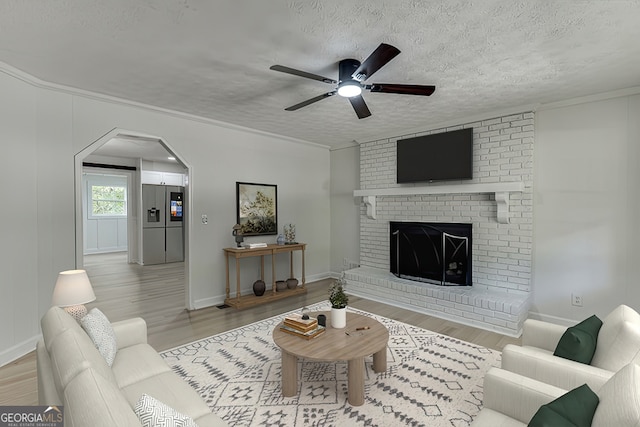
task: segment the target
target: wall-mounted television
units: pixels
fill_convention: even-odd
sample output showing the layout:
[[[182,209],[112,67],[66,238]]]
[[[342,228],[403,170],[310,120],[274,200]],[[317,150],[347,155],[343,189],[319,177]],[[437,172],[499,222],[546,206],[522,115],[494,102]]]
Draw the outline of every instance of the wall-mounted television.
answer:
[[[468,180],[473,178],[473,128],[468,128],[459,130],[422,136],[400,140],[397,141],[397,183],[408,183],[450,180]]]

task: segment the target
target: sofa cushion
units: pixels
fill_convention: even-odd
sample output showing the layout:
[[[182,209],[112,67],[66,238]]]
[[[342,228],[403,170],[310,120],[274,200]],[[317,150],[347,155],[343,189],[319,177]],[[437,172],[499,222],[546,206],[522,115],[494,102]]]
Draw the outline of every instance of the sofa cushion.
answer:
[[[194,417],[196,424],[200,427],[228,427],[228,424],[221,418],[215,414],[211,412],[206,414],[199,417]]]
[[[172,372],[171,369],[158,353],[149,344],[139,344],[133,346],[127,347],[118,351],[114,363],[111,368],[119,387],[124,388],[132,384],[138,383],[146,379],[163,373]],[[137,401],[141,394],[135,397]],[[135,404],[135,400],[131,405]]]
[[[80,373],[87,369],[92,368],[108,381],[116,385],[116,380],[111,369],[100,354],[84,331],[79,328],[75,329],[73,328],[66,330],[57,336],[52,345],[49,353],[51,361],[51,367],[55,384],[59,395],[62,396],[68,383]]]
[[[606,383],[597,391],[600,403],[593,419],[592,426],[615,426],[617,427],[636,426],[640,425],[640,367],[635,364],[629,364],[622,368]]]
[[[570,391],[549,403],[540,407],[528,424],[529,427],[542,427],[546,426],[567,427],[575,427],[590,426],[595,412],[599,402],[598,396],[585,384]]]
[[[170,427],[198,427],[193,419],[179,412],[167,405],[147,394],[143,394],[135,406],[134,411],[138,417],[143,427],[153,427],[157,426]]]
[[[482,426],[491,427],[526,427],[526,424],[519,421],[517,419],[511,418],[497,411],[490,409],[486,408],[482,408],[480,412],[476,417],[471,426],[472,427],[478,427]]]
[[[45,314],[41,320],[41,327],[46,349],[50,352],[51,346],[58,335],[68,329],[74,329],[81,330],[81,328],[77,321],[60,307],[51,307]]]
[[[568,328],[559,340],[553,355],[585,364],[590,364],[596,349],[598,333],[603,323],[597,316],[593,315],[574,326]]]
[[[118,346],[118,350],[134,345],[147,343],[147,328],[145,320],[137,316],[137,318],[132,318],[111,323],[113,329],[116,337],[116,341]]]
[[[71,380],[64,392],[64,409],[65,427],[104,427],[125,426],[130,427],[139,426],[140,422],[130,406],[116,385],[106,379],[92,368],[83,371]]]
[[[83,317],[80,321],[82,327],[90,337],[94,344],[109,366],[113,364],[117,350],[117,344],[114,331],[107,317],[97,308],[93,308],[87,315]]]
[[[625,305],[621,305],[615,309],[603,320],[603,324],[598,335],[598,344],[594,355],[591,364],[600,368],[615,372],[632,361],[640,350],[640,316],[636,311]]]
[[[566,359],[554,356],[551,352],[533,347],[521,347],[513,344],[509,344],[503,347],[501,368],[566,390],[570,390],[585,383],[593,390],[598,390],[614,373],[594,366],[579,363]]]
[[[184,380],[171,370],[167,372],[153,376],[122,388],[121,389],[125,397],[131,406],[134,407],[142,394],[148,393],[160,401],[170,406],[180,413],[187,415],[195,419],[202,417],[211,413],[210,409],[205,403],[197,392]]]

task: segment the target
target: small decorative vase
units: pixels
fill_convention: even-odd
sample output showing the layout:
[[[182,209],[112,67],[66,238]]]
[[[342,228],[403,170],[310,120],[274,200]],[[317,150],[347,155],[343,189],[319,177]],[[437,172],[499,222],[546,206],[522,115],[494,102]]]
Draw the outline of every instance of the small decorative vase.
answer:
[[[346,327],[346,308],[332,308],[331,311],[331,316],[330,318],[332,328],[339,329]]]
[[[279,291],[283,291],[287,289],[287,286],[286,281],[282,280],[278,280],[277,282],[276,280],[276,291],[281,292]]]
[[[294,278],[290,278],[286,281],[288,289],[293,289],[297,288],[298,283],[298,279]]]
[[[278,236],[276,241],[277,245],[285,245],[285,238],[283,234],[278,235]]]
[[[264,295],[266,289],[266,285],[264,281],[262,280],[256,280],[253,284],[253,291],[256,296],[260,296]]]
[[[284,226],[284,230],[285,244],[295,244],[296,229],[294,224],[289,224]]]

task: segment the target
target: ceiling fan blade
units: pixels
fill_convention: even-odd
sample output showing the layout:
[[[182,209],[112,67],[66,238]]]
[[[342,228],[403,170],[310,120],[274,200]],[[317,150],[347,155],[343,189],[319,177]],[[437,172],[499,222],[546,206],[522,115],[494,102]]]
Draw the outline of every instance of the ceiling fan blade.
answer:
[[[311,104],[332,96],[335,95],[336,91],[332,91],[315,97],[294,105],[284,109],[287,111],[294,111]]]
[[[385,65],[400,53],[400,50],[393,46],[383,43],[376,48],[376,50],[366,59],[365,59],[352,75],[356,80],[363,81],[372,76],[374,73]]]
[[[435,86],[429,85],[416,85],[394,84],[380,84],[376,83],[371,85],[367,85],[364,87],[372,92],[391,93],[412,95],[416,95],[429,96],[435,92]]]
[[[363,97],[360,95],[348,98],[356,113],[359,119],[362,119],[371,116],[371,113],[366,104]]]
[[[294,75],[315,80],[321,81],[325,83],[333,84],[337,84],[337,81],[321,76],[303,71],[279,65],[274,65],[269,68],[272,70]]]

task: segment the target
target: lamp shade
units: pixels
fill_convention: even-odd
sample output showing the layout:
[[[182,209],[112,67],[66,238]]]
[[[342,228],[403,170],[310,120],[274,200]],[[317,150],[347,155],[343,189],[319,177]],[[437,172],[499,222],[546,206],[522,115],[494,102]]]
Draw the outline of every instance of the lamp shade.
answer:
[[[52,305],[61,307],[65,307],[83,304],[96,300],[96,298],[90,282],[85,270],[69,270],[60,272],[54,288],[52,300]]]

